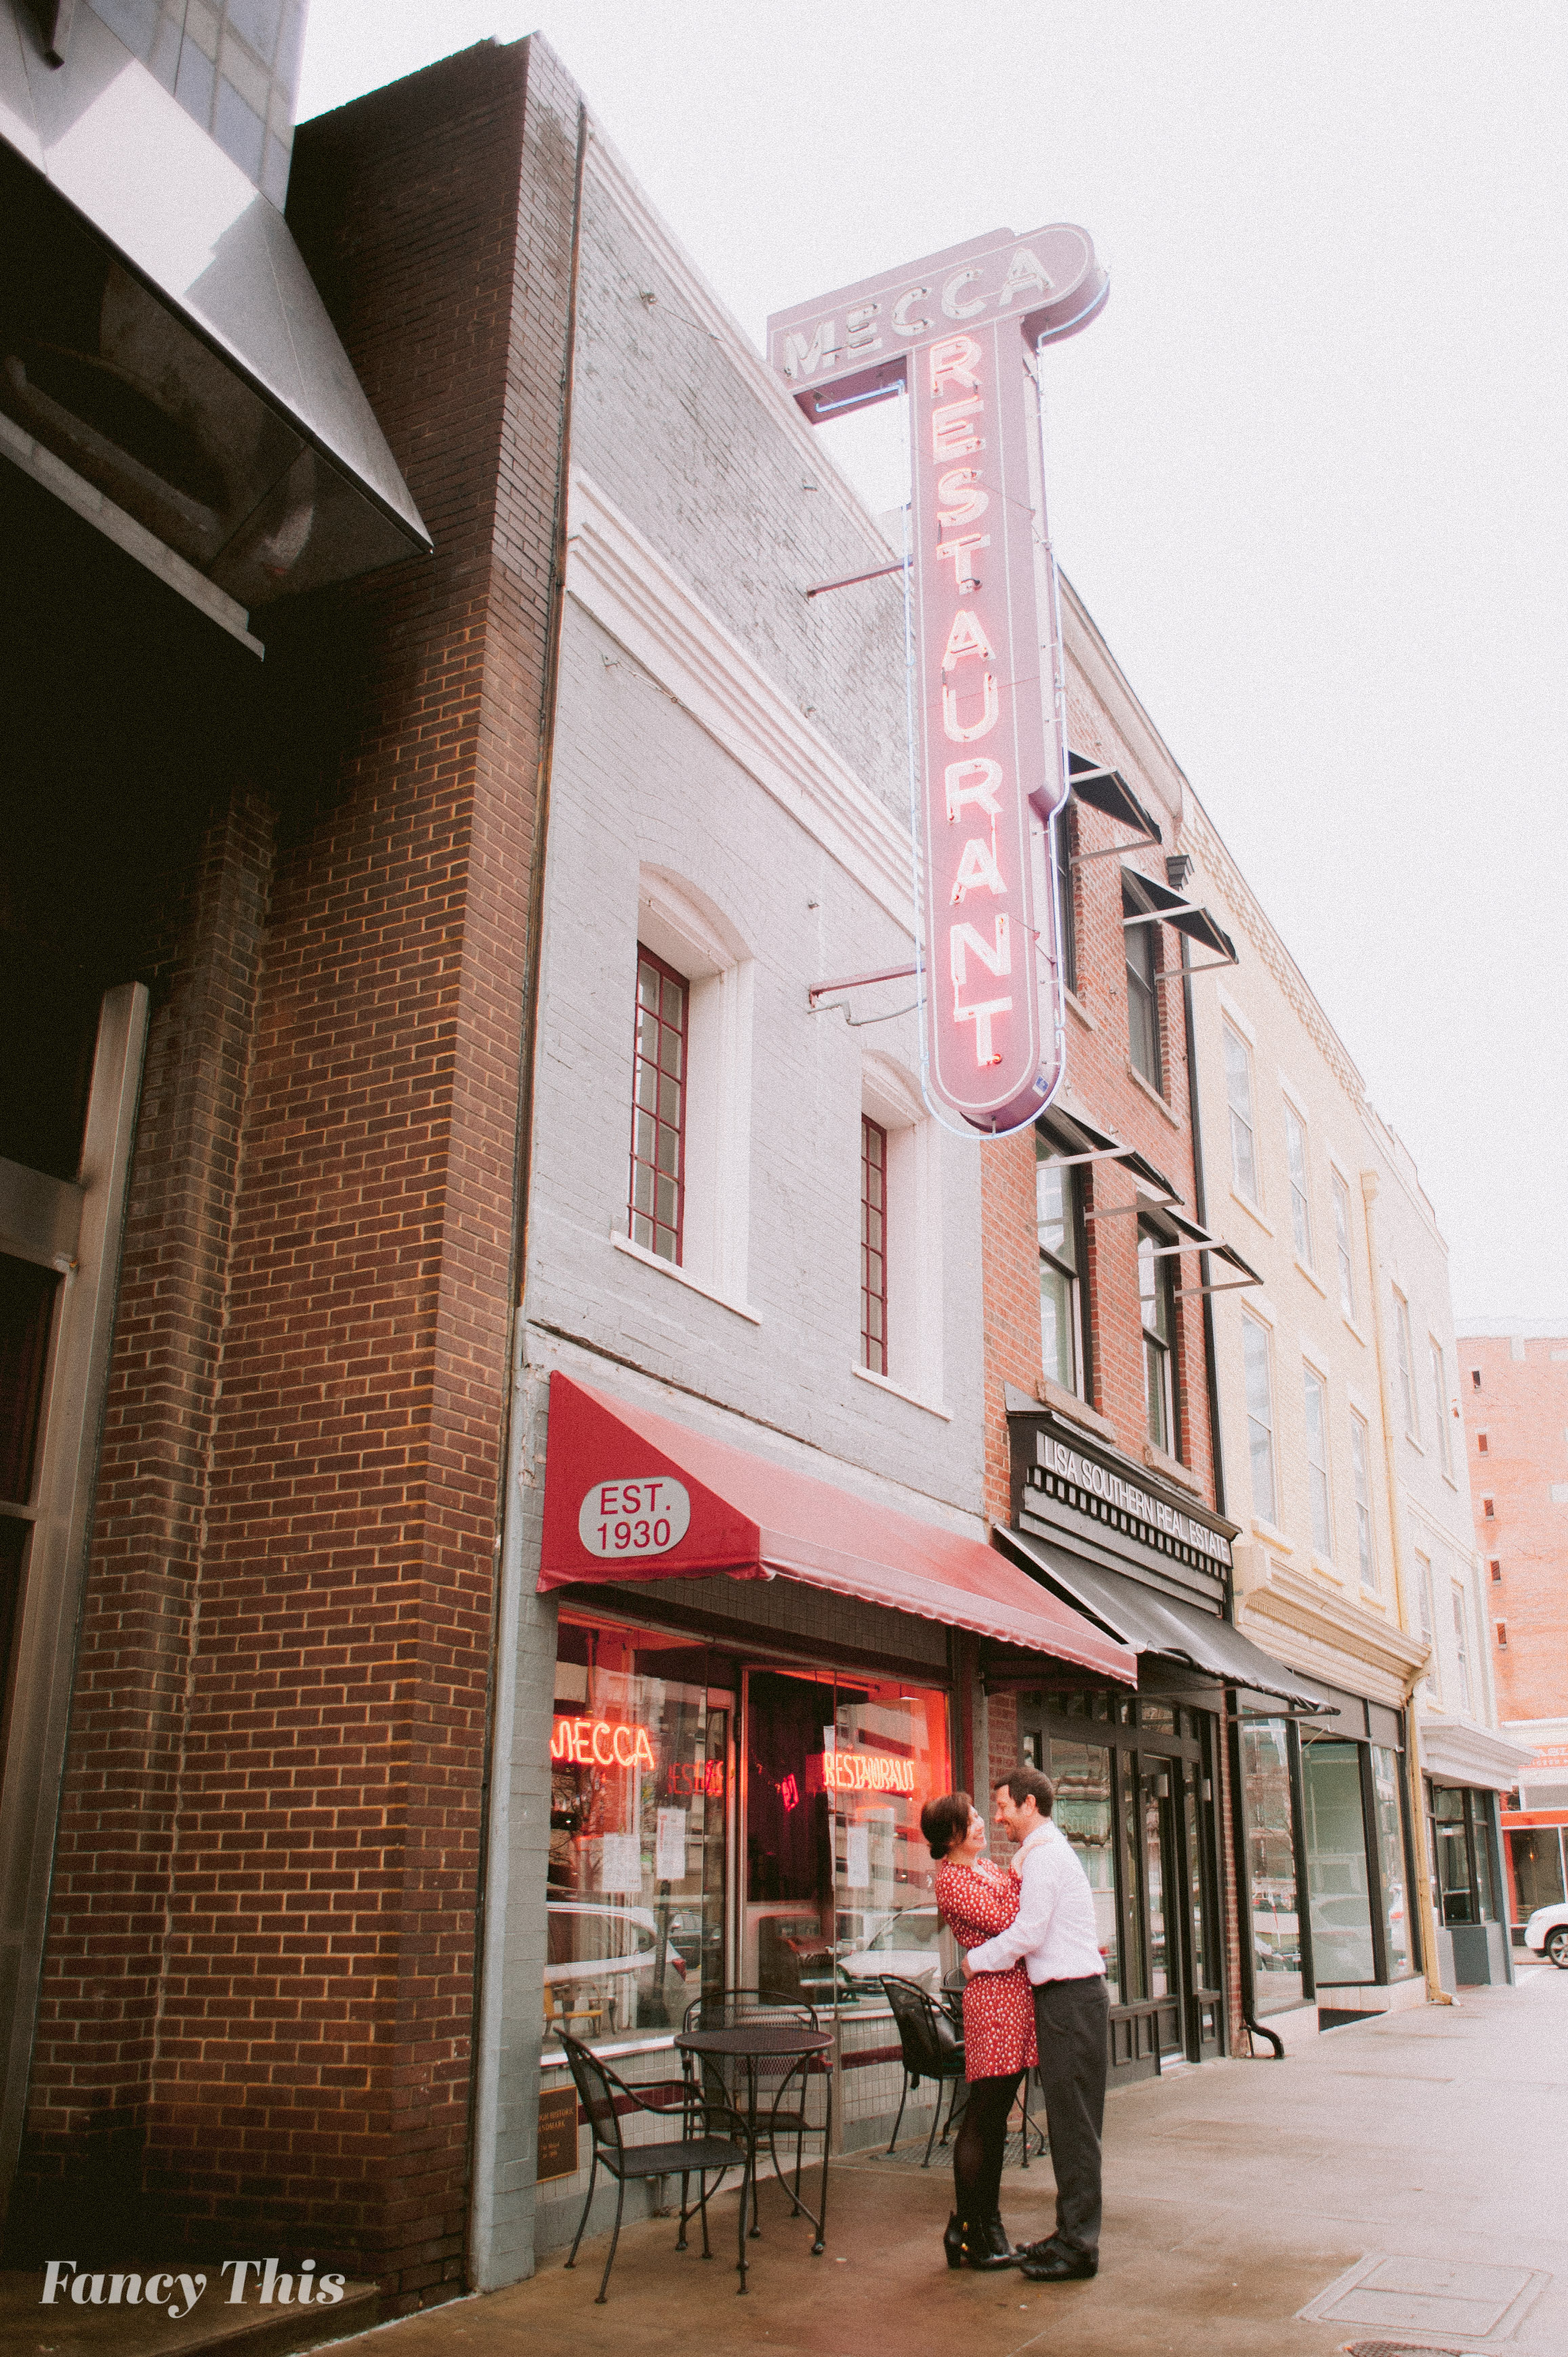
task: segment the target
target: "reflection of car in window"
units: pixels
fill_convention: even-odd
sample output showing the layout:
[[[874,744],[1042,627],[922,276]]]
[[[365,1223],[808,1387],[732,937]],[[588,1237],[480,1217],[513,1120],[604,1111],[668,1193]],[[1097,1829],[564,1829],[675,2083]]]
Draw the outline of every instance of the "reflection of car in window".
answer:
[[[851,1935],[839,1943],[838,1966],[841,1975],[851,1984],[876,1983],[884,1974],[907,1978],[938,1993],[942,1975],[941,1924],[938,1909],[932,1904],[899,1910],[883,1917],[877,1929]]]
[[[1537,1910],[1527,1921],[1524,1937],[1527,1949],[1563,1970],[1568,1970],[1568,1905],[1558,1903]]]
[[[655,1911],[639,1906],[618,1907],[583,1901],[550,1900],[547,1903],[547,1959],[544,1971],[547,2025],[589,2039],[637,2026],[640,2019],[657,2020],[684,2004],[687,1964],[673,1935],[662,1938]],[[655,1986],[662,1953],[661,1986]]]

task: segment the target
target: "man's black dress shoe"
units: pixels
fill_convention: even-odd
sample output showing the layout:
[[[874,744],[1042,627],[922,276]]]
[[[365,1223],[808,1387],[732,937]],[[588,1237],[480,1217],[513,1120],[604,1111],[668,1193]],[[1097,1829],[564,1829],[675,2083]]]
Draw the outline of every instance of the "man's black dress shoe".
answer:
[[[1047,2241],[1032,2246],[1020,2263],[1021,2271],[1029,2280],[1051,2282],[1092,2278],[1098,2272],[1097,2255],[1072,2250],[1053,2241]]]

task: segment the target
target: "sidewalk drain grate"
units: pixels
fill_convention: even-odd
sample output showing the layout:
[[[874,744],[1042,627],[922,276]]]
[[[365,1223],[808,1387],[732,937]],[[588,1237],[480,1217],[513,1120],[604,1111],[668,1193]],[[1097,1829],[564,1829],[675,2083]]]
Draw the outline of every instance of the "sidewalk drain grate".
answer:
[[[1416,2344],[1379,2340],[1359,2341],[1343,2345],[1343,2357],[1466,2357],[1466,2352],[1455,2347],[1435,2347],[1429,2343]]]

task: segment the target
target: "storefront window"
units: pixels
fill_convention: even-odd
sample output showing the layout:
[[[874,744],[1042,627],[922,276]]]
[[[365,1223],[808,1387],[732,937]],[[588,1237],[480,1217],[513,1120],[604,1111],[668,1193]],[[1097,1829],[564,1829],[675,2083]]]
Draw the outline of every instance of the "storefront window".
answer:
[[[1319,1983],[1369,1983],[1375,1976],[1359,1751],[1355,1743],[1317,1740],[1304,1746],[1303,1769],[1311,1929],[1316,1975]]]
[[[1509,1836],[1517,1905],[1517,1921],[1523,1921],[1538,1909],[1564,1902],[1565,1889],[1560,1830],[1553,1826],[1510,1830]]]
[[[1244,1720],[1240,1729],[1241,1768],[1250,1873],[1256,2008],[1260,2015],[1303,2002],[1303,1979],[1288,1724],[1283,1719]]]
[[[1463,1790],[1434,1785],[1432,1789],[1432,1816],[1434,1867],[1441,1919],[1445,1925],[1477,1921],[1477,1895],[1473,1888]]]
[[[1390,1978],[1405,1975],[1412,1969],[1399,1755],[1391,1749],[1373,1747],[1371,1755],[1375,1812]]]
[[[553,1725],[544,2004],[545,2028],[592,2041],[641,2029],[678,2027],[688,2003],[723,1984],[724,1868],[730,1710],[709,1690],[707,1653],[689,1641],[608,1627],[563,1614],[559,1633]]]
[[[754,1670],[746,1680],[746,1901],[742,1977],[746,1985],[822,2006],[882,1999],[881,1975],[893,1975],[939,1988],[946,1955],[932,1887],[934,1870],[918,1825],[924,1803],[950,1787],[945,1695],[886,1682]]]
[[[1051,1772],[1057,1790],[1054,1816],[1084,1867],[1093,1894],[1097,1929],[1112,2001],[1118,2001],[1120,1973],[1110,1752],[1105,1747],[1052,1739],[1050,1746]]]

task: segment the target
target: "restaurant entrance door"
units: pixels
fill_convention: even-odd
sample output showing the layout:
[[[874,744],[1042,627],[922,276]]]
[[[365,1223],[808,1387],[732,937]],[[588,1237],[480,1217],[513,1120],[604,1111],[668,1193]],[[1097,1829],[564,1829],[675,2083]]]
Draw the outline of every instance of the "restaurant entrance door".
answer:
[[[1044,1768],[1057,1786],[1056,1817],[1088,1873],[1095,1901],[1111,2000],[1111,2071],[1112,2084],[1154,2074],[1173,2063],[1210,2059],[1221,2051],[1224,2010],[1218,1938],[1218,1886],[1211,1772],[1213,1714],[1155,1695],[1082,1695],[1047,1696],[1025,1694],[1018,1698],[1018,1721],[1023,1761]]]

